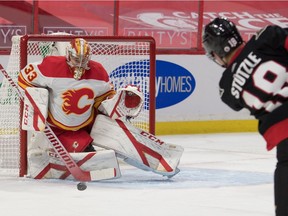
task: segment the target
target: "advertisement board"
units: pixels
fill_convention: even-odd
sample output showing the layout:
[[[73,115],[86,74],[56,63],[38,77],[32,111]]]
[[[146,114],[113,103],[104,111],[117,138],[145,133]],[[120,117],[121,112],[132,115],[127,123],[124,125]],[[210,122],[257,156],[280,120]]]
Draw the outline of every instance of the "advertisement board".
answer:
[[[211,61],[204,55],[156,55],[156,82],[155,86],[156,90],[156,122],[179,121],[195,121],[218,120],[241,119],[250,119],[249,115],[246,111],[236,112],[233,111],[220,101],[218,86],[218,82],[221,76],[223,69]],[[9,56],[1,56],[0,63],[6,68]],[[2,76],[0,73],[0,80],[2,80]]]
[[[155,37],[158,49],[188,49],[195,48],[199,49],[200,40],[199,35],[199,21],[204,21],[200,24],[206,24],[215,18],[221,16],[227,17],[237,25],[242,34],[245,39],[249,39],[255,32],[267,25],[278,25],[282,27],[288,27],[288,20],[287,1],[225,1],[221,0],[217,1],[196,1],[192,0],[178,1],[166,1],[162,0],[154,1],[125,1],[119,0],[116,5],[113,1],[69,1],[69,5],[66,1],[38,1],[36,5],[31,1],[0,1],[0,49],[4,49],[11,46],[11,38],[13,35],[32,34],[45,34],[55,32],[64,32],[77,35],[98,35],[103,36],[110,35],[133,36],[143,36],[147,35]],[[38,11],[37,15],[34,11]],[[199,19],[199,14],[202,19]]]

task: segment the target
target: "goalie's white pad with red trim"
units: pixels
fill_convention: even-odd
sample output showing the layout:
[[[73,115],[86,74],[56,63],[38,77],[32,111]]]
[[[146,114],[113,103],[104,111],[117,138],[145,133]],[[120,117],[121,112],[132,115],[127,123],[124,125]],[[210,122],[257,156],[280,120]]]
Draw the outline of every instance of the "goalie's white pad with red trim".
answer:
[[[75,180],[71,174],[65,165],[55,152],[47,143],[43,134],[36,131],[32,137],[29,143],[27,156],[28,160],[29,177],[37,179],[51,178],[54,179],[64,179]],[[100,178],[100,180],[112,179],[121,177],[121,173],[119,167],[118,161],[113,150],[102,150],[104,151],[93,152],[71,153],[70,154],[73,159],[78,164],[80,168],[86,171],[92,171],[97,174]]]
[[[123,117],[134,118],[138,116],[138,115],[141,111],[143,105],[144,99],[143,93],[140,91],[139,87],[130,85],[129,85],[124,88],[122,88],[118,89],[116,93],[112,98],[104,100],[101,104],[98,109],[103,113],[113,119],[117,119]]]
[[[149,133],[136,128],[128,122],[124,122],[118,119],[114,120],[104,115],[99,115],[97,116],[90,135],[94,138],[93,144],[94,144],[107,149],[111,149],[115,151],[117,156],[121,158],[126,162],[138,168],[149,171],[155,172],[155,173],[170,177],[178,173],[180,171],[177,167],[180,161],[180,159],[184,150],[183,147],[176,145],[168,144]]]
[[[49,95],[48,90],[43,88],[28,87],[25,89],[24,100],[23,114],[22,123],[22,129],[25,130],[39,131],[43,131],[45,127],[46,120],[48,113],[48,97]]]

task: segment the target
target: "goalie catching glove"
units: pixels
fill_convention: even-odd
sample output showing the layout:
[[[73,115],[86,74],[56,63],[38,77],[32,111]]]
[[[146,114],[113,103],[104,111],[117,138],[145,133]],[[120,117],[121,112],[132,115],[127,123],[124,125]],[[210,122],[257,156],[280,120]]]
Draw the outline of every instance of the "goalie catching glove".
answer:
[[[100,111],[111,118],[112,119],[117,119],[123,117],[123,116],[129,119],[137,117],[141,111],[144,102],[144,98],[143,94],[140,90],[138,86],[129,85],[124,88],[120,88],[113,97],[102,102],[99,108]]]

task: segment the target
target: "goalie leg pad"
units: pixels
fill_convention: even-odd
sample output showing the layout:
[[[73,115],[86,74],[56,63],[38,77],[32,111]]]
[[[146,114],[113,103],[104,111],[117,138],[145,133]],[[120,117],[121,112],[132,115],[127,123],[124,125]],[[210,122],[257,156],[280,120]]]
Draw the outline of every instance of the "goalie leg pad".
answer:
[[[45,137],[42,133],[37,133],[32,136],[28,146],[28,153],[27,155],[28,159],[29,177],[37,179],[49,178],[56,179],[64,179],[75,180],[71,174],[62,161],[50,146]],[[101,172],[102,178],[103,179],[108,179],[117,178],[121,177],[121,173],[119,167],[118,161],[115,154],[114,150],[102,150],[104,151],[96,152],[70,153],[71,156],[75,161],[83,170],[90,171]],[[106,178],[105,171],[106,169],[109,173],[112,168],[115,172],[115,176],[111,177],[111,175],[107,175],[107,178]]]
[[[173,176],[179,172],[178,166],[184,149],[180,146],[176,145],[168,144],[149,133],[136,128],[129,123],[119,120],[115,120],[103,115],[98,115],[91,131],[91,135],[94,139],[93,143],[103,148],[112,149],[116,152],[117,156],[121,158],[128,163],[138,168],[155,172],[155,173],[167,176]]]

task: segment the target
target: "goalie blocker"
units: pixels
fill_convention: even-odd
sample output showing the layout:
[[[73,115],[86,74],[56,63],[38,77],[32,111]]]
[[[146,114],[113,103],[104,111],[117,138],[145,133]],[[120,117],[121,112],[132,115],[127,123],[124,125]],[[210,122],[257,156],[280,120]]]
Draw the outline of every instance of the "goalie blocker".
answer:
[[[48,97],[49,95],[48,90],[43,88],[28,87],[25,89],[24,100],[22,124],[22,130],[42,131],[45,129],[46,119],[48,115]],[[34,108],[37,107],[37,109]]]

